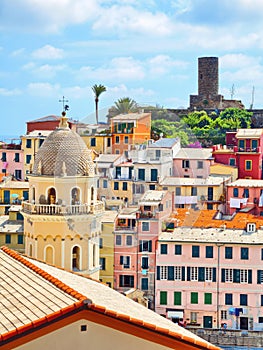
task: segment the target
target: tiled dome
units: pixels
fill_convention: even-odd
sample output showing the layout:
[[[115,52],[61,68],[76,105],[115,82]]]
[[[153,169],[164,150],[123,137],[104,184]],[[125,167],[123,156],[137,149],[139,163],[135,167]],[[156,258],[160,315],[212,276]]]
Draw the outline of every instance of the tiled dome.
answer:
[[[91,150],[89,150],[80,136],[68,127],[67,119],[64,112],[59,127],[52,132],[50,134],[46,139],[38,151],[35,161],[33,170],[33,174],[36,175],[59,176],[94,175],[94,164],[91,157]]]

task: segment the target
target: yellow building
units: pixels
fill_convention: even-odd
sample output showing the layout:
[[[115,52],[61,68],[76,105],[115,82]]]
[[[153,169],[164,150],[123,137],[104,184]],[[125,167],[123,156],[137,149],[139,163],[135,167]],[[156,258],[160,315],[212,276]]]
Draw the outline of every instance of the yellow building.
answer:
[[[114,232],[115,221],[118,213],[116,210],[108,210],[103,213],[102,220],[102,230],[100,240],[100,280],[105,283],[110,287],[113,287],[114,277]]]
[[[12,205],[8,211],[8,215],[0,215],[0,246],[4,245],[19,252],[24,253],[25,249],[24,238],[24,234],[23,217],[20,213],[21,205]]]
[[[30,174],[32,171],[36,155],[39,149],[46,138],[51,132],[51,130],[34,130],[25,135],[21,136],[22,145],[22,149],[24,156],[24,177],[26,178],[28,174]]]
[[[28,200],[29,184],[27,181],[22,181],[12,180],[12,177],[8,177],[3,180],[0,184],[0,201],[4,206],[12,204],[17,204],[21,203],[22,200]],[[0,212],[1,215],[4,212]]]
[[[99,236],[101,229],[100,217],[104,210],[103,202],[97,201],[97,177],[94,171],[94,166],[91,155],[92,151],[88,149],[80,136],[68,127],[67,119],[64,112],[59,127],[51,132],[37,153],[32,173],[28,176],[29,180],[29,201],[23,203],[22,213],[25,219],[25,252],[30,256],[67,269],[77,271],[99,279]]]
[[[231,182],[234,182],[238,177],[238,168],[234,166],[226,165],[218,163],[214,163],[214,164],[210,166],[210,175],[219,176],[223,177],[221,176],[229,177],[231,178]]]
[[[81,136],[88,148],[93,150],[99,154],[111,154],[111,136],[112,135],[104,133],[106,134],[99,134],[85,135],[81,135]]]

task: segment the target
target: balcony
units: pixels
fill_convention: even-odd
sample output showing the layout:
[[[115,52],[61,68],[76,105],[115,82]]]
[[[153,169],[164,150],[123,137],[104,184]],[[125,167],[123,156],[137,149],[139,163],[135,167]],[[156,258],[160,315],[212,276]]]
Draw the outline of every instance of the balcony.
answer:
[[[252,153],[260,153],[260,148],[258,147],[256,148],[239,148],[238,147],[237,152]]]
[[[58,205],[50,204],[52,205],[44,204],[32,204],[27,202],[23,202],[22,205],[22,212],[33,215],[77,215],[94,214],[98,214],[103,212],[104,210],[104,203],[100,201],[99,200],[96,204],[92,205],[85,204],[79,205]]]
[[[135,226],[130,226],[116,225],[115,227],[115,231],[121,232],[119,231],[121,231],[125,233],[136,233],[137,231],[137,227]]]

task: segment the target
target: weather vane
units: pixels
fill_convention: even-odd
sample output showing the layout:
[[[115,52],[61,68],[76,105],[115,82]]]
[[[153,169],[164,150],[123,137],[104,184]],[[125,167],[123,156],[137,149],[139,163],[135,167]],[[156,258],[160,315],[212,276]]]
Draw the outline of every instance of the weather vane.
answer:
[[[65,99],[64,95],[62,99],[63,100],[60,100],[58,101],[63,103],[63,111],[65,111],[69,110],[69,105],[65,104],[65,103],[70,101],[66,99]]]

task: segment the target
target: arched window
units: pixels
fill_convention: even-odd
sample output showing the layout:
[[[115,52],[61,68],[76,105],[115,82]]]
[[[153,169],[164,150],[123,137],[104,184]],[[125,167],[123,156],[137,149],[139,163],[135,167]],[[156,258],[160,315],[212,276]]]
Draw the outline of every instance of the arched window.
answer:
[[[54,248],[52,246],[49,246],[45,247],[45,252],[44,257],[45,255],[45,260],[47,263],[54,264]]]
[[[72,270],[75,271],[79,271],[80,269],[80,248],[78,246],[74,246],[72,252]]]
[[[55,188],[50,188],[48,191],[48,204],[55,204],[56,202],[56,192]]]
[[[76,204],[80,204],[80,190],[78,188],[74,187],[71,191],[71,202],[74,206]]]

